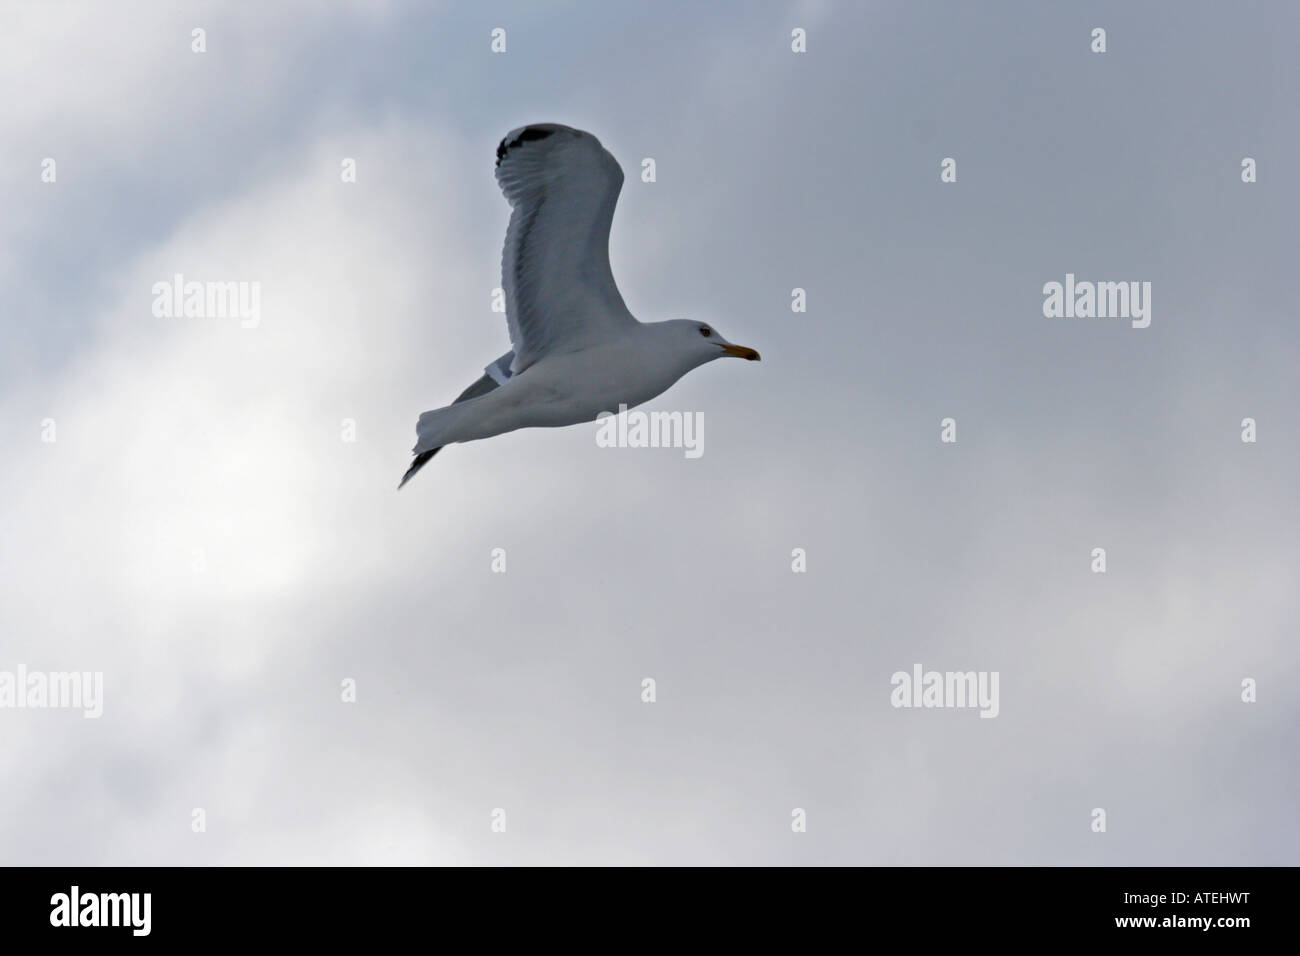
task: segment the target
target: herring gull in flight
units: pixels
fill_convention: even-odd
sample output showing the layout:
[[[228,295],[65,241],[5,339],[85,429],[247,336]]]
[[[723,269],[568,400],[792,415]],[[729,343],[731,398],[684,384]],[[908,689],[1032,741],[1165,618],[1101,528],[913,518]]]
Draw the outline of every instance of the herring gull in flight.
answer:
[[[638,405],[658,396],[689,371],[712,360],[728,356],[757,361],[760,355],[754,349],[731,344],[708,324],[686,319],[642,323],[627,310],[609,267],[608,244],[613,213],[624,178],[620,165],[592,134],[558,124],[536,124],[510,131],[496,149],[496,179],[512,209],[502,257],[502,278],[512,350],[486,367],[485,374],[448,406],[420,414],[413,460],[398,487],[404,486],[444,445],[486,438],[524,427],[555,427],[595,421],[600,413]]]

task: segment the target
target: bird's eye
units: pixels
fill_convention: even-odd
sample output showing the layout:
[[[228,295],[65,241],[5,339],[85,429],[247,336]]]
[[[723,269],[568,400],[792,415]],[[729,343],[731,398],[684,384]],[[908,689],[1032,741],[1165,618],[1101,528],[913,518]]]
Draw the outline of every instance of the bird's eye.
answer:
[[[707,327],[701,327],[699,331],[702,336],[707,337],[711,336],[711,330]]]

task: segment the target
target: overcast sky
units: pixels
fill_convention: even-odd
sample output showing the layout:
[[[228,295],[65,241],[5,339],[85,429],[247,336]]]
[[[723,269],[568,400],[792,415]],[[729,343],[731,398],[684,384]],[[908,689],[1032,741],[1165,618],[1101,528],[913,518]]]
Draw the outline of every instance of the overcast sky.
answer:
[[[0,588],[0,670],[103,672],[103,711],[0,709],[0,862],[28,864],[1300,864],[1300,645],[1300,386],[1295,267],[1299,7],[1286,3],[602,3],[434,4],[381,0],[256,4],[15,0],[0,7]],[[648,408],[704,414],[705,450],[597,447],[596,425],[526,431],[447,449],[399,494],[419,412],[447,403],[509,347],[503,316],[491,309],[508,209],[491,176],[496,142],[512,127],[552,120],[592,131],[628,173],[611,234],[612,267],[629,308],[644,321],[690,316],[763,353],[762,363],[718,362],[693,372]],[[892,674],[923,669],[999,673],[999,712],[892,707]],[[1075,279],[1151,283],[1149,328],[1114,318],[1046,318],[1043,287]],[[154,283],[186,280],[259,283],[261,319],[155,317]]]

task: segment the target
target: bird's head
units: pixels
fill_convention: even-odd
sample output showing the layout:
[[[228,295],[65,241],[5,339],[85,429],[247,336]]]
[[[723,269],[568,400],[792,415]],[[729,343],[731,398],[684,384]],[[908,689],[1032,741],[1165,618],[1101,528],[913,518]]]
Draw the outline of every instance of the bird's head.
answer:
[[[735,357],[753,361],[761,360],[759,353],[752,348],[733,344],[728,341],[709,323],[686,319],[680,319],[662,323],[680,350],[692,356],[698,365],[718,358]]]

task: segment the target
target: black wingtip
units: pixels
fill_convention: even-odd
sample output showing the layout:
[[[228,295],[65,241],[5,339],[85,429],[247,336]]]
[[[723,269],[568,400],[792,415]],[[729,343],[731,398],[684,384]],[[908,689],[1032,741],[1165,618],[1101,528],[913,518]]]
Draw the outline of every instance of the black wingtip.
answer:
[[[503,138],[498,145],[496,153],[496,165],[499,166],[502,160],[509,150],[525,142],[541,140],[553,135],[559,127],[535,125],[523,128],[513,139]]]
[[[398,486],[399,491],[430,459],[440,451],[442,446],[417,455],[408,469],[403,476]]]

